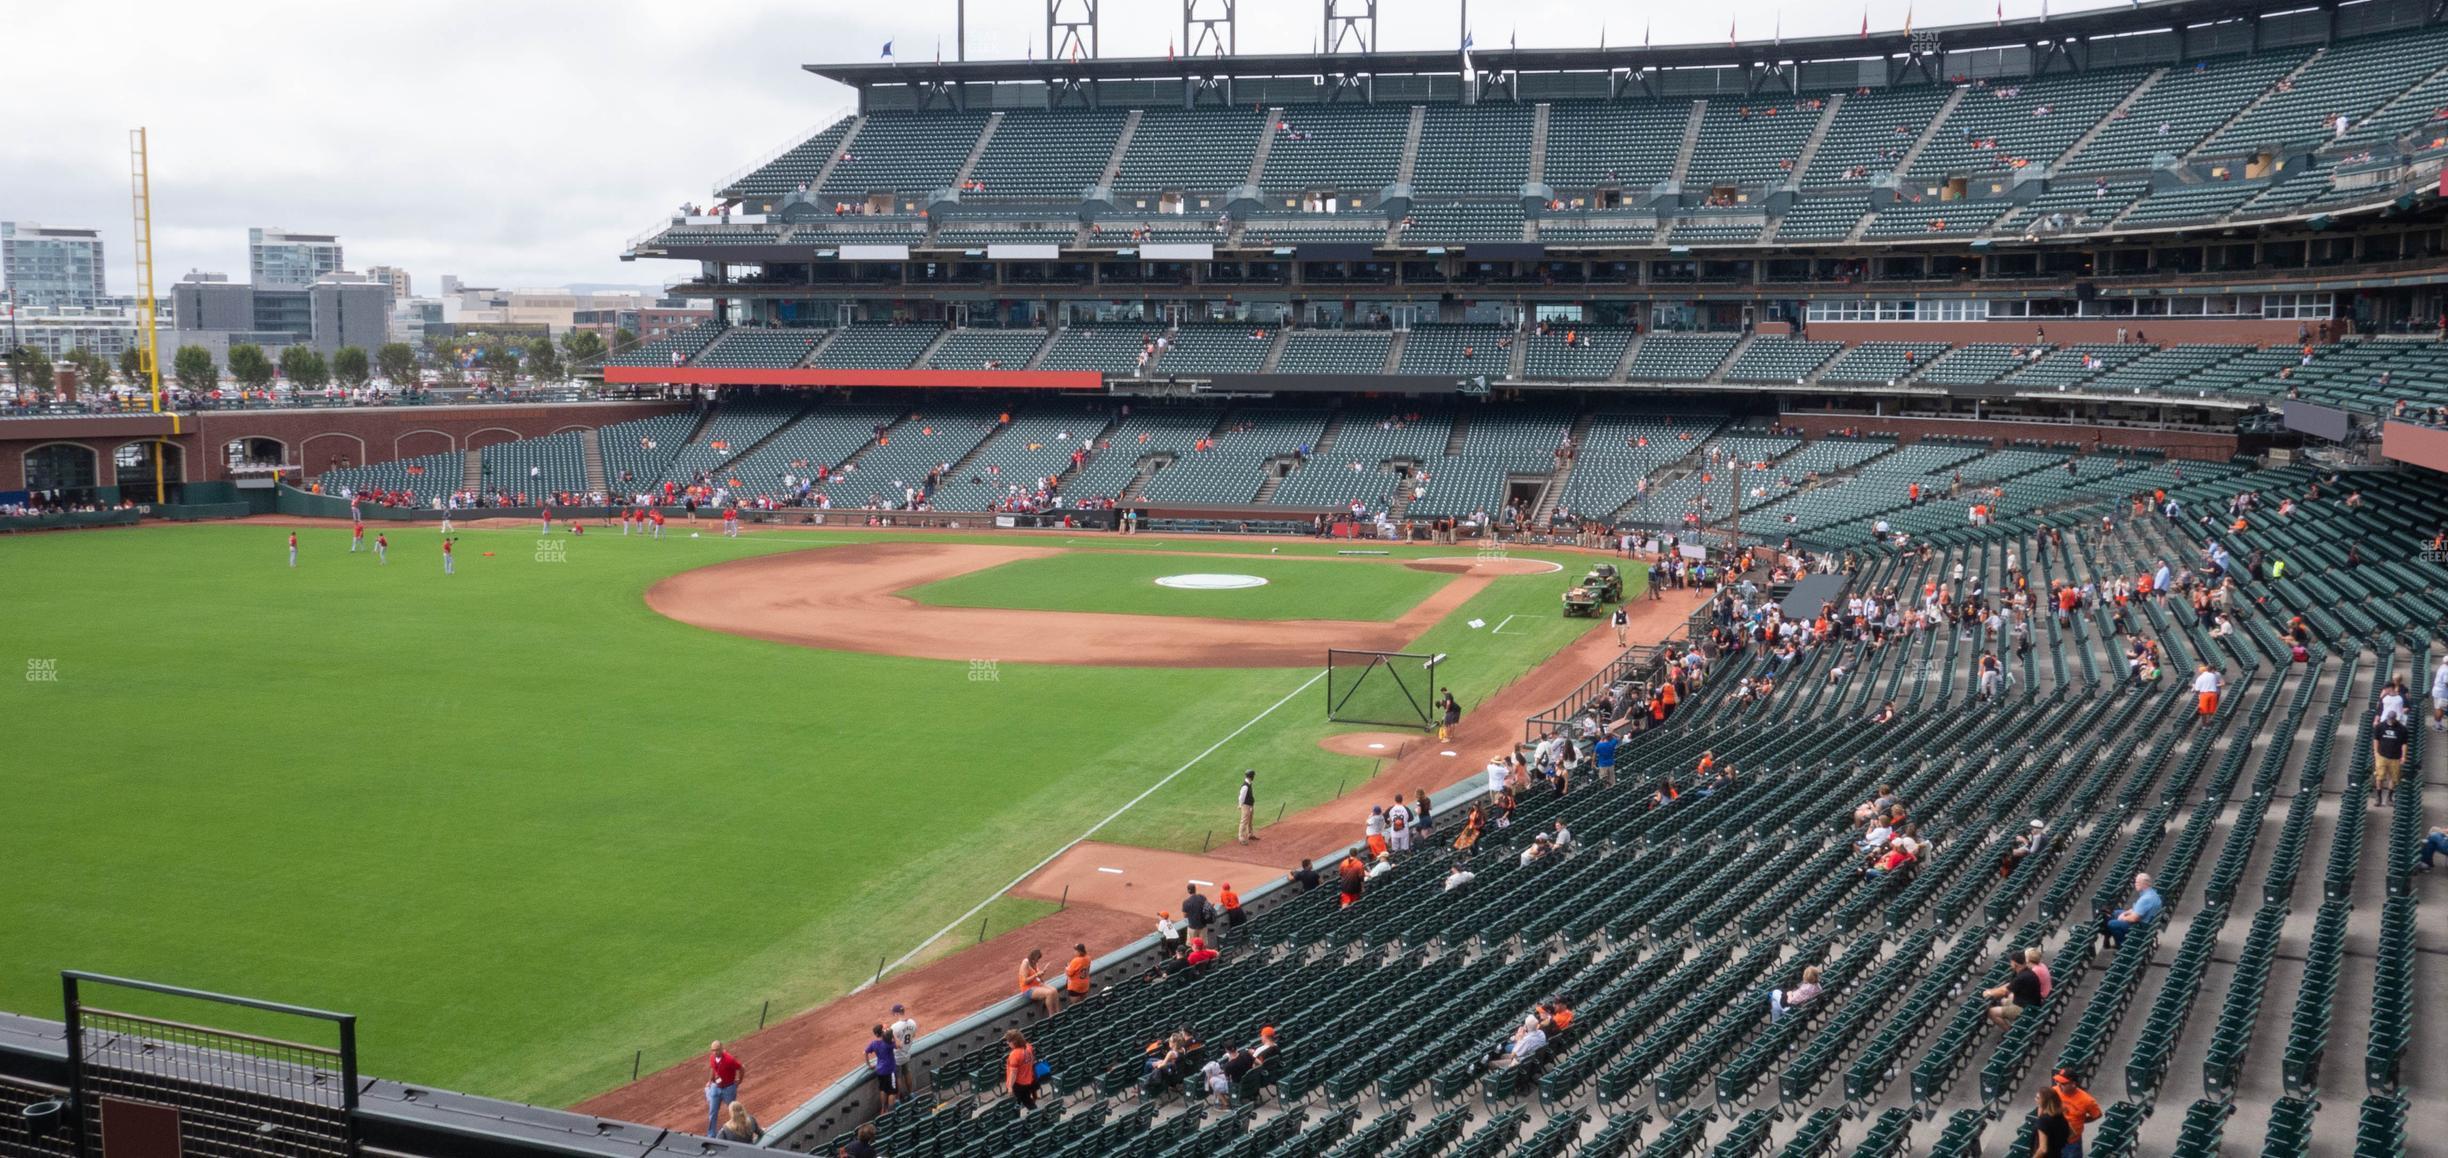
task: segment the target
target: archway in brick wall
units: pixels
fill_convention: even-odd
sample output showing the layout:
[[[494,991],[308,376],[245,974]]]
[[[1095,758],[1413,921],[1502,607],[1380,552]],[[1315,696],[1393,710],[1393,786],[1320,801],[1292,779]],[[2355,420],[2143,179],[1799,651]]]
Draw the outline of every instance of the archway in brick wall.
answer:
[[[456,440],[449,433],[437,430],[426,429],[405,432],[395,438],[391,458],[403,459],[450,452],[461,449]]]
[[[307,437],[299,446],[299,463],[308,477],[314,477],[332,469],[365,465],[367,461],[367,448],[363,437],[343,432],[324,432]]]

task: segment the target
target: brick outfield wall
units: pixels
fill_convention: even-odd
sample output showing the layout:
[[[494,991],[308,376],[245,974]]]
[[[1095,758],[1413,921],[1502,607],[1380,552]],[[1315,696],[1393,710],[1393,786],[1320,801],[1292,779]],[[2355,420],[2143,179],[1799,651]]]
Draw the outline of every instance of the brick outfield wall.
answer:
[[[504,442],[646,418],[686,408],[678,402],[625,402],[204,412],[177,416],[183,432],[170,438],[182,451],[185,467],[181,481],[229,481],[223,446],[239,438],[270,438],[286,447],[285,463],[302,467],[309,479],[344,461],[352,466],[421,455],[482,448]],[[85,446],[97,453],[97,486],[117,485],[112,453],[123,443],[169,434],[169,416],[0,419],[0,492],[24,489],[24,453],[43,444],[66,442]]]
[[[1892,436],[1907,444],[1928,437],[1988,439],[1997,447],[2019,440],[2078,444],[2086,449],[2098,444],[2158,449],[2170,457],[2223,463],[2238,453],[2239,439],[2232,434],[2125,427],[1988,420],[1878,417],[1838,413],[1821,414],[1788,412],[1779,415],[1778,422],[1818,437],[1850,429],[1862,434]]]

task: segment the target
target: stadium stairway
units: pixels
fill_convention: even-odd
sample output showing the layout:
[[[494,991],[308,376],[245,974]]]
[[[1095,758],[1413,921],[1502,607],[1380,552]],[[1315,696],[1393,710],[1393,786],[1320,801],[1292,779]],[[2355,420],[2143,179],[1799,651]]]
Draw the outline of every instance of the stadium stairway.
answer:
[[[2234,125],[2252,115],[2272,99],[2291,91],[2303,75],[2326,57],[2329,50],[2324,47],[2311,53],[2293,69],[2270,84],[2251,100],[2246,102],[2229,117],[2207,132],[2185,156],[2185,160],[2192,160],[2203,155],[2210,143],[2219,139]],[[2179,177],[2189,183],[2197,182],[2201,178],[2188,166],[2180,166],[2177,170]],[[2221,151],[2229,151],[2233,146],[2222,146]]]
[[[1275,128],[1284,118],[1284,109],[1278,106],[1268,108],[1266,117],[1258,128],[1258,138],[1244,184],[1254,187],[1259,186],[1277,133]]]
[[[2055,158],[2051,168],[2077,157],[2102,134],[2125,117],[2168,72],[2166,67],[2155,68],[2130,89],[2121,100]]]
[[[1399,184],[1408,185],[1413,182],[1417,169],[1419,145],[1423,134],[1426,105],[1416,103],[1411,109],[1405,132],[1405,138],[1398,161],[1396,180]]]
[[[1933,113],[1927,126],[1908,149],[1896,162],[1890,171],[1898,174],[1909,173],[1920,155],[1937,136],[1955,111],[1961,106],[1970,88],[1965,86],[1956,86],[1941,106]],[[1854,236],[1847,239],[1857,241],[1861,226],[1857,226]]]
[[[589,427],[581,432],[581,445],[585,470],[586,485],[591,494],[609,494],[598,428]]]
[[[461,489],[471,492],[477,492],[483,490],[484,480],[480,450],[472,448],[464,451],[464,468]]]
[[[1107,162],[1100,172],[1098,187],[1111,189],[1119,176],[1128,150],[1141,122],[1144,110],[1132,107],[1127,113]]]
[[[1670,178],[1678,187],[1686,180],[1703,129],[1708,103],[1707,99],[1696,99],[1691,104],[1686,122],[1670,172]]]
[[[1830,93],[1824,99],[1824,107],[1816,124],[1798,152],[1788,180],[1798,182],[1802,174],[1806,173],[1825,140],[1830,127],[1836,119],[1847,94],[1839,91]]]
[[[954,190],[965,188],[1004,120],[1005,113],[998,111],[989,116],[971,149],[951,182]]]
[[[1410,332],[1406,329],[1397,329],[1392,332],[1386,359],[1383,365],[1379,368],[1380,372],[1390,373],[1401,364],[1403,352],[1407,345]]]
[[[1530,185],[1544,184],[1548,135],[1552,112],[1552,103],[1540,102],[1534,105],[1526,179]],[[1518,367],[1514,376],[1518,377]]]
[[[1276,372],[1288,346],[1289,331],[1280,325],[1270,337],[1270,346],[1261,364],[1260,372],[1271,374]]]

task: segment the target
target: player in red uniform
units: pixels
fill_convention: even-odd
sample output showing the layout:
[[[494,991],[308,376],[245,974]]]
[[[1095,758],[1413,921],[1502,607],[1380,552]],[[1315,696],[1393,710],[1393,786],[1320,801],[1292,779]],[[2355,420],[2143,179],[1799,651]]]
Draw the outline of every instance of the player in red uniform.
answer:
[[[662,537],[665,521],[665,516],[661,507],[657,506],[649,509],[649,517],[652,527],[652,537],[658,540]]]
[[[448,575],[455,573],[454,564],[454,550],[455,538],[446,537],[442,542],[444,573]]]
[[[297,567],[298,555],[298,535],[293,531],[288,534],[287,542],[288,554],[288,565],[292,568]]]
[[[374,551],[380,564],[387,564],[387,551],[388,543],[386,534],[378,533],[376,538]]]
[[[359,553],[364,541],[364,525],[361,521],[353,523],[352,539],[350,553]]]

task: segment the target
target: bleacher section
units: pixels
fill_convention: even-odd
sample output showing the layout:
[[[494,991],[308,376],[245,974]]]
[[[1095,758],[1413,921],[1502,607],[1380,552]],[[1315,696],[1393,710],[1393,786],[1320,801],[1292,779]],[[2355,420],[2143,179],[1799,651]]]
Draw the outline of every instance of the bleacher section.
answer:
[[[941,333],[940,327],[922,325],[879,324],[861,323],[842,328],[817,356],[812,365],[823,368],[900,369],[910,367]]]
[[[1379,192],[1394,181],[1408,132],[1410,106],[1387,105],[1305,105],[1284,110],[1258,183],[1277,205],[1308,191],[1334,192],[1363,204],[1373,204]]]
[[[2094,139],[2059,167],[2063,173],[2084,173],[2144,170],[2162,153],[2181,157],[2262,93],[2302,63],[2310,53],[2300,50],[2201,60],[2171,69],[2119,119],[2110,121]]]
[[[841,143],[855,122],[855,118],[845,117],[818,132],[731,184],[726,191],[734,195],[750,197],[772,196],[793,192],[812,184],[840,148]]]
[[[1173,333],[1171,346],[1160,359],[1155,370],[1167,374],[1192,375],[1259,372],[1274,338],[1274,330],[1254,325],[1215,323],[1187,323]]]
[[[1270,501],[1287,506],[1341,509],[1358,500],[1373,511],[1387,509],[1406,498],[1412,480],[1397,474],[1385,464],[1396,459],[1418,466],[1436,463],[1443,457],[1453,431],[1450,413],[1429,412],[1416,421],[1407,420],[1408,410],[1388,410],[1358,401],[1346,407],[1333,445],[1292,470],[1272,496]]]
[[[1805,187],[1866,186],[1873,177],[1891,172],[1946,101],[1950,90],[1934,86],[1874,90],[1870,93],[1847,93],[1829,125],[1828,130],[1801,181]]]
[[[1256,147],[1268,119],[1242,108],[1189,110],[1156,107],[1143,110],[1114,183],[1118,195],[1151,194],[1167,191],[1223,193],[1246,183]]]
[[[1511,354],[1510,346],[1499,346],[1521,337],[1513,327],[1494,325],[1430,324],[1416,325],[1406,334],[1404,348],[1395,372],[1405,374],[1469,376],[1482,374],[1492,379],[1507,377]]]
[[[1329,413],[1323,410],[1236,407],[1207,450],[1192,450],[1153,475],[1142,494],[1146,501],[1201,504],[1246,504],[1253,501],[1261,479],[1260,470],[1265,460],[1294,453],[1301,447],[1315,447],[1325,428]]]
[[[1928,366],[1930,362],[1948,349],[1946,343],[1873,341],[1858,344],[1837,357],[1821,374],[1821,383],[1839,385],[1881,385],[1900,379]]]
[[[1041,368],[1049,370],[1096,370],[1111,376],[1125,377],[1138,375],[1140,368],[1139,358],[1143,349],[1164,332],[1160,326],[1153,324],[1114,323],[1105,325],[1065,327],[1056,333]]]
[[[1623,102],[1557,102],[1551,107],[1544,172],[1545,184],[1562,192],[1574,192],[1606,187],[1641,195],[1670,175],[1690,113],[1689,103],[1677,101],[1627,101]]]
[[[927,194],[950,187],[983,131],[988,117],[974,113],[881,113],[871,113],[818,192],[824,195],[857,197],[872,193]]]
[[[1390,352],[1391,334],[1385,331],[1345,330],[1294,330],[1286,336],[1284,351],[1276,367],[1277,372],[1288,374],[1373,374],[1382,372]]]
[[[1486,203],[1463,203],[1415,206],[1394,234],[1393,243],[1408,246],[1464,244],[1476,241],[1519,241],[1523,235],[1525,214],[1518,200]]]
[[[898,420],[905,412],[898,406],[825,403],[778,431],[759,448],[736,456],[725,466],[725,478],[738,477],[743,493],[784,498],[816,476],[819,470],[836,469],[877,436],[878,430]]]
[[[663,469],[699,421],[695,413],[674,413],[606,426],[597,432],[608,487],[616,494],[638,494],[663,477]]]
[[[665,367],[683,365],[723,333],[723,327],[709,323],[683,329],[606,357],[606,364],[614,366]]]
[[[1651,333],[1641,337],[1626,373],[1627,380],[1633,382],[1692,382],[1707,379],[1725,359],[1739,341],[1739,335],[1725,334]]]
[[[1473,105],[1436,105],[1425,109],[1412,184],[1416,195],[1424,197],[1491,196],[1516,198],[1528,176],[1532,113],[1529,106],[1509,103],[1485,103]]]
[[[1976,173],[2004,173],[2030,166],[2049,167],[2077,140],[2095,125],[2147,75],[2147,70],[2113,69],[2075,75],[1996,82],[1972,87],[1915,159],[1907,177],[1918,180]]]
[[[1635,333],[1630,327],[1585,325],[1557,321],[1543,336],[1534,329],[1525,333],[1525,377],[1536,380],[1603,381],[1612,380]]]
[[[480,451],[482,475],[492,487],[509,492],[523,492],[536,502],[555,494],[586,495],[588,491],[581,433],[571,431],[540,438],[521,439],[487,446]]]
[[[1119,421],[1104,439],[1105,447],[1066,483],[1065,493],[1079,499],[1112,499],[1121,497],[1138,476],[1140,460],[1156,455],[1187,456],[1195,452],[1195,445],[1214,429],[1223,416],[1222,410],[1201,408],[1155,408],[1140,406]],[[1257,483],[1253,473],[1252,484],[1253,494]]]
[[[1731,95],[1711,98],[1687,173],[1686,186],[1697,188],[1714,184],[1767,185],[1782,184],[1793,176],[1791,166],[1800,159],[1802,148],[1823,115],[1822,98],[1746,99]]]
[[[964,327],[953,331],[927,357],[926,363],[930,368],[974,370],[996,368],[1015,370],[1025,368],[1047,340],[1047,332],[1037,329],[980,329]]]
[[[701,481],[720,486],[731,486],[727,465],[804,411],[808,403],[797,400],[745,399],[717,408],[697,435],[678,448],[662,470],[662,477],[684,485]],[[749,485],[743,478],[741,488]]]
[[[963,192],[963,199],[1078,199],[1100,180],[1128,115],[1119,110],[1072,110],[1060,111],[1007,111],[969,178],[980,187]]]
[[[2398,93],[2448,63],[2448,29],[2433,28],[2420,31],[2345,41],[2325,49],[2302,69],[2286,92],[2273,91],[2198,147],[2197,154],[2208,157],[2240,154],[2261,146],[2324,143],[2337,136],[2329,120],[2343,114],[2351,126],[2359,123]]]
[[[726,331],[690,362],[694,366],[720,368],[790,368],[799,366],[826,336],[824,330],[735,327]]]
[[[1016,414],[1010,424],[994,434],[969,461],[944,480],[933,496],[933,506],[940,511],[989,511],[1011,497],[1033,495],[1041,478],[1056,478],[1071,469],[1074,450],[1095,450],[1094,440],[1111,420],[1111,412],[1100,405],[1076,409],[1066,408]]]
[[[360,493],[372,490],[414,493],[420,506],[431,506],[438,499],[464,489],[466,458],[464,452],[455,451],[324,471],[316,480],[322,491],[329,494]]]
[[[1730,382],[1789,383],[1801,381],[1838,353],[1843,347],[1842,343],[1805,340],[1772,335],[1759,337],[1737,357],[1724,376]]]

